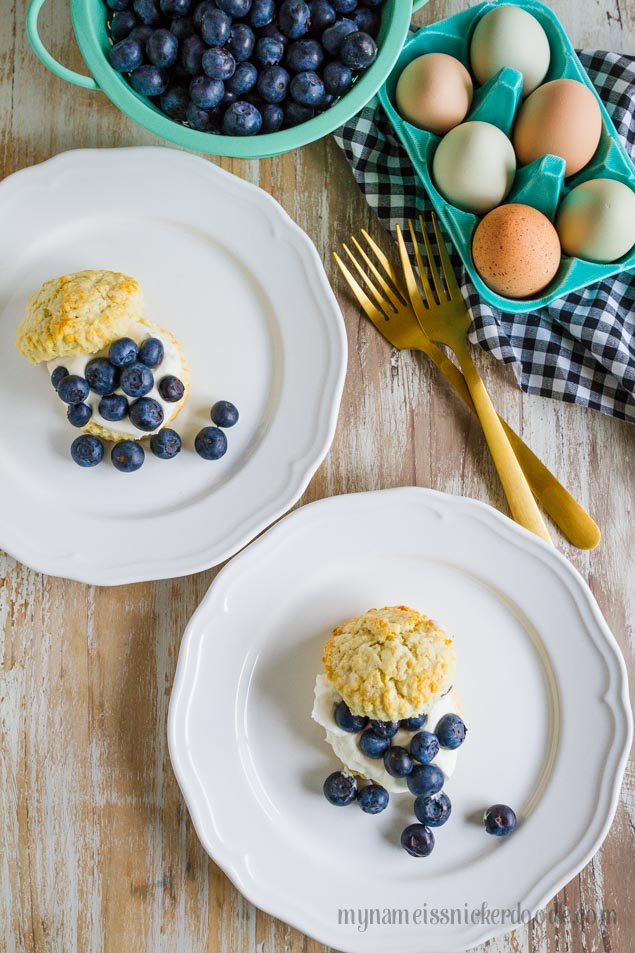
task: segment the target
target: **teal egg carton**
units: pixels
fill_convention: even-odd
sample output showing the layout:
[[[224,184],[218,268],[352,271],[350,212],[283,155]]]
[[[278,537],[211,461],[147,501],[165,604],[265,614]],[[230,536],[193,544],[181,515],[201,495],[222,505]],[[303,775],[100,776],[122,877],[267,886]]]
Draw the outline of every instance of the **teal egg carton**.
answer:
[[[519,6],[534,16],[545,30],[551,49],[550,67],[543,83],[566,77],[584,83],[594,94],[599,104],[603,123],[600,143],[590,163],[575,175],[565,180],[565,162],[561,157],[546,155],[518,169],[510,192],[503,204],[521,203],[536,207],[554,223],[559,203],[575,186],[594,178],[614,178],[635,190],[635,169],[606,110],[555,14],[538,0],[501,3],[489,0],[450,18],[420,29],[406,43],[394,69],[379,93],[379,99],[432,203],[437,215],[458,251],[473,284],[482,298],[498,310],[515,313],[535,311],[572,292],[597,283],[613,275],[635,268],[635,246],[626,256],[611,264],[599,264],[563,255],[557,274],[547,288],[538,296],[527,299],[512,299],[497,294],[484,283],[476,270],[471,253],[473,234],[482,217],[464,211],[448,203],[436,188],[431,174],[433,157],[440,137],[411,125],[399,115],[395,105],[395,89],[402,71],[413,60],[426,53],[441,52],[458,58],[471,73],[469,52],[473,30],[483,15],[502,4]],[[473,103],[465,121],[479,120],[491,123],[510,136],[521,98],[523,75],[511,68],[505,68],[474,93]]]

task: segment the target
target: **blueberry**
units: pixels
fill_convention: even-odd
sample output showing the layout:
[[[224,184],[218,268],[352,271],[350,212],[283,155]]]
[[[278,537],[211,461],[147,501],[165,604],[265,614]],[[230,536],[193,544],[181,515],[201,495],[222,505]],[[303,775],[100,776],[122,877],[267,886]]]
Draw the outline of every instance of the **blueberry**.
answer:
[[[213,124],[212,118],[210,111],[197,106],[190,102],[186,111],[186,122],[192,129],[203,132],[207,132],[211,131]]]
[[[70,404],[67,411],[67,419],[74,427],[84,427],[92,417],[92,408],[86,403]]]
[[[182,18],[189,12],[191,4],[191,0],[159,0],[160,8],[165,15],[171,18]]]
[[[415,799],[414,806],[414,813],[420,823],[432,827],[439,827],[446,823],[450,816],[452,808],[450,800],[447,794],[441,792],[435,795],[419,796]]]
[[[137,19],[133,12],[128,10],[123,10],[115,14],[112,19],[110,26],[110,35],[114,43],[118,42],[129,36],[130,32],[133,30],[137,23]]]
[[[384,754],[384,765],[386,770],[391,776],[400,778],[408,776],[413,771],[413,762],[407,750],[401,746],[393,745]]]
[[[145,453],[142,447],[138,442],[131,440],[122,440],[114,445],[111,452],[111,460],[114,467],[121,472],[129,473],[137,471],[144,464]]]
[[[300,104],[293,101],[287,101],[285,104],[285,117],[290,126],[295,126],[301,124],[311,119],[315,114],[314,109]]]
[[[356,31],[347,35],[343,41],[339,50],[339,54],[343,64],[354,70],[362,70],[366,69],[372,65],[376,59],[378,50],[377,45],[371,36],[360,31]]]
[[[300,73],[296,74],[291,81],[290,86],[290,93],[293,99],[301,105],[310,107],[319,105],[323,100],[325,93],[325,88],[323,83],[319,76],[314,72],[310,71]]]
[[[226,86],[227,89],[238,96],[242,96],[254,87],[258,78],[258,71],[254,64],[250,62],[242,62],[237,65],[233,76],[227,81]]]
[[[88,383],[85,378],[75,374],[71,374],[62,378],[58,385],[57,390],[58,395],[66,404],[78,404],[84,402],[88,397],[90,388]]]
[[[344,14],[352,13],[358,7],[358,0],[331,0],[333,6],[337,13]]]
[[[442,748],[455,749],[461,746],[466,736],[467,729],[462,719],[457,714],[447,714],[441,718],[436,727],[435,733]]]
[[[344,701],[340,701],[335,709],[334,716],[336,722],[339,727],[346,732],[355,733],[359,732],[366,727],[368,720],[366,717],[353,715],[348,706]]]
[[[145,24],[149,26],[157,26],[161,22],[162,16],[161,11],[156,0],[134,0],[133,4],[133,8],[139,19]]]
[[[127,9],[130,4],[130,0],[106,0],[107,5],[111,10],[119,12]]]
[[[180,379],[173,375],[166,375],[158,382],[158,390],[162,398],[168,402],[176,402],[182,399],[185,389],[184,385]]]
[[[327,28],[322,35],[322,44],[326,52],[333,56],[337,55],[346,36],[354,32],[358,32],[356,22],[347,18],[343,18],[335,23],[334,25]]]
[[[253,0],[253,2],[249,16],[250,25],[255,29],[259,29],[268,25],[273,21],[276,10],[275,0]]]
[[[517,823],[516,813],[509,806],[502,804],[496,804],[485,810],[483,819],[486,831],[490,834],[500,837],[508,836],[515,830]]]
[[[143,431],[148,432],[158,429],[163,422],[164,416],[163,411],[160,404],[152,398],[142,397],[131,404],[129,411],[130,420],[136,428]]]
[[[328,776],[323,785],[323,792],[327,800],[332,804],[336,806],[346,806],[356,799],[357,793],[357,782],[354,776],[338,771]]]
[[[138,356],[138,361],[150,368],[154,369],[162,363],[164,356],[164,348],[162,342],[156,338],[151,337],[144,340],[139,349]]]
[[[260,131],[262,124],[262,116],[257,107],[245,102],[238,101],[229,106],[223,118],[223,133],[227,135],[244,136],[256,135]]]
[[[188,16],[183,17],[172,20],[170,24],[170,31],[176,36],[178,40],[183,40],[194,35],[196,31],[194,26],[193,19]]]
[[[145,50],[145,46],[149,37],[152,33],[154,29],[150,26],[141,24],[133,28],[128,37],[135,40],[140,43],[141,47]]]
[[[222,400],[215,403],[211,409],[210,415],[213,423],[222,428],[229,428],[235,425],[238,421],[239,417],[239,413],[236,407],[231,402]]]
[[[144,55],[141,44],[135,39],[129,37],[120,41],[108,50],[107,57],[110,64],[113,68],[119,72],[131,72],[138,68],[143,63]]]
[[[411,738],[409,749],[411,756],[416,760],[423,763],[431,763],[439,751],[439,742],[437,736],[433,733],[426,731],[420,731]]]
[[[228,47],[237,62],[242,62],[250,59],[255,47],[255,36],[253,31],[247,24],[238,22],[232,26],[228,43]]]
[[[154,385],[154,378],[150,369],[145,365],[138,362],[122,368],[120,379],[120,387],[127,396],[135,398],[141,398],[148,394],[152,389]]]
[[[187,107],[190,101],[189,96],[189,89],[185,86],[177,86],[170,86],[161,96],[159,100],[160,109],[170,118],[177,121],[184,121],[186,117]]]
[[[207,12],[218,9],[213,1],[214,0],[201,0],[194,8],[192,17],[195,28],[200,31],[203,17]]]
[[[289,44],[286,54],[285,64],[292,72],[296,73],[306,71],[317,71],[324,61],[325,56],[324,51],[321,45],[316,39],[304,39],[296,40]]]
[[[72,459],[80,466],[86,468],[95,466],[100,463],[104,455],[104,445],[97,437],[86,434],[82,434],[75,439],[71,445],[70,451]]]
[[[321,36],[325,29],[335,23],[337,15],[330,0],[309,0],[309,5],[311,16],[311,31],[316,35]]]
[[[57,391],[61,381],[64,377],[68,376],[68,369],[62,366],[57,366],[53,371],[51,375],[51,381],[53,388]]]
[[[305,0],[283,0],[278,11],[278,22],[281,30],[289,39],[298,39],[308,32],[310,24],[311,11]]]
[[[401,722],[391,721],[370,720],[370,726],[375,733],[376,734],[381,737],[390,739],[396,734]]]
[[[422,713],[422,714],[409,718],[401,720],[401,727],[408,731],[417,731],[422,728],[426,721],[427,715]]]
[[[323,80],[327,93],[337,97],[344,95],[350,90],[353,82],[353,74],[350,68],[335,60],[328,63],[325,67],[323,73]]]
[[[351,14],[351,18],[356,24],[359,31],[375,36],[378,31],[380,23],[380,16],[377,11],[366,7],[360,7]]]
[[[130,80],[131,84],[135,91],[141,95],[149,97],[160,96],[167,88],[169,79],[168,74],[165,70],[155,66],[144,64],[136,69],[131,75]]]
[[[202,68],[206,75],[212,79],[225,81],[231,78],[234,74],[236,70],[236,63],[232,55],[229,50],[219,47],[212,47],[203,54],[202,61]]]
[[[210,47],[224,46],[229,39],[232,23],[231,19],[226,13],[219,9],[211,9],[203,14],[200,30],[203,39]]]
[[[200,72],[202,65],[202,58],[205,51],[206,47],[202,39],[195,35],[184,39],[180,46],[180,62],[187,73],[194,75]]]
[[[125,367],[135,363],[138,356],[138,347],[135,341],[128,337],[124,337],[117,340],[110,345],[108,356],[110,363],[117,367]]]
[[[255,48],[255,58],[259,65],[263,67],[271,67],[279,64],[284,54],[285,46],[280,40],[272,37],[260,37],[257,42]]]
[[[204,109],[210,109],[219,104],[223,97],[225,89],[222,81],[208,78],[207,76],[202,75],[195,78],[191,81],[189,89],[192,102],[197,106]]]
[[[377,735],[372,729],[368,729],[361,734],[359,741],[359,746],[362,752],[367,756],[373,759],[378,759],[382,758],[387,749],[390,747],[390,739]]]
[[[164,29],[156,29],[151,35],[148,40],[146,48],[146,53],[150,63],[158,67],[168,68],[176,63],[178,53],[178,41],[176,37],[170,30]]]
[[[159,432],[152,435],[150,439],[150,448],[153,454],[161,459],[171,459],[177,455],[181,450],[182,444],[181,439],[178,433],[172,429],[168,428],[163,428]]]
[[[290,80],[290,76],[286,69],[280,66],[266,67],[260,74],[258,78],[257,85],[258,92],[266,102],[276,104],[280,103],[286,98]]]
[[[416,764],[407,779],[408,788],[413,795],[429,795],[438,793],[443,788],[444,778],[443,772],[436,765],[430,764]]]
[[[107,421],[119,421],[124,419],[128,414],[129,409],[128,402],[125,396],[118,394],[109,394],[102,397],[98,407],[100,415]]]
[[[245,17],[249,13],[252,6],[252,0],[216,0],[217,6],[232,17],[237,18]]]
[[[275,39],[285,45],[286,45],[288,39],[280,29],[275,21],[259,31],[260,37],[271,38]]]
[[[389,795],[387,790],[382,786],[375,783],[371,783],[360,789],[357,796],[358,803],[364,813],[374,815],[382,812],[388,806],[389,800]]]
[[[261,108],[262,120],[262,133],[273,133],[279,131],[282,127],[285,116],[284,111],[281,106],[267,103]]]
[[[401,834],[401,845],[411,856],[418,857],[424,857],[429,856],[434,847],[434,835],[426,826],[417,823],[408,826]]]
[[[89,385],[90,389],[98,394],[103,395],[112,393],[117,388],[119,371],[107,358],[94,358],[87,363],[85,370],[85,377]]]
[[[195,450],[203,459],[212,460],[220,459],[226,453],[227,447],[227,440],[223,431],[215,427],[204,427],[197,435],[195,439]]]
[[[220,106],[221,110],[225,110],[226,111],[228,107],[238,101],[238,94],[227,88],[227,83],[224,96]]]

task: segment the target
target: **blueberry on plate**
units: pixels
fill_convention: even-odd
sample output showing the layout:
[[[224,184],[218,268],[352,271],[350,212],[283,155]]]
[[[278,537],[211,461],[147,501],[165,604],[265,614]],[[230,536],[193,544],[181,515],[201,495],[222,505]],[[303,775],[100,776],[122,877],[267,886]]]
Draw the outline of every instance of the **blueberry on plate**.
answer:
[[[203,15],[200,25],[200,32],[203,39],[210,47],[221,47],[225,45],[229,38],[232,24],[231,18],[223,11],[219,9],[210,8]]]
[[[228,43],[228,47],[237,62],[242,62],[250,59],[255,46],[255,35],[252,29],[245,23],[238,22],[233,24],[231,29]]]
[[[325,93],[325,88],[322,80],[314,71],[305,71],[295,75],[291,81],[289,88],[290,93],[293,100],[301,105],[312,107],[320,105],[324,99]]]
[[[327,777],[323,785],[323,792],[327,800],[332,804],[336,806],[346,806],[354,801],[357,795],[358,786],[355,777],[340,771],[336,771]]]
[[[144,64],[135,69],[130,76],[130,81],[133,88],[139,94],[150,98],[160,96],[167,89],[169,81],[169,75],[166,70],[149,64]]]
[[[84,377],[74,374],[64,376],[60,381],[57,388],[58,395],[66,404],[77,404],[82,403],[87,399],[90,390],[88,382]]]
[[[367,717],[353,715],[346,703],[342,700],[335,708],[334,717],[337,725],[346,732],[355,733],[359,732],[365,728],[368,722]]]
[[[485,810],[483,820],[487,833],[500,837],[508,836],[515,830],[517,823],[516,815],[512,808],[503,804],[496,804]]]
[[[158,4],[155,0],[133,0],[133,7],[134,11],[143,24],[150,26],[156,26],[161,22],[162,14]]]
[[[210,78],[216,80],[226,81],[233,76],[236,70],[236,61],[229,50],[219,47],[212,47],[203,54],[202,61],[202,68],[205,74]]]
[[[423,824],[415,823],[405,828],[401,835],[401,845],[409,855],[416,857],[428,857],[434,848],[435,841],[433,833]]]
[[[413,762],[407,750],[401,746],[393,745],[384,754],[384,765],[387,773],[393,777],[403,778],[409,775],[413,769]]]
[[[103,458],[104,454],[104,445],[97,437],[87,434],[82,434],[75,439],[71,445],[70,451],[72,459],[80,466],[86,468],[95,466],[99,464]]]
[[[416,796],[423,795],[430,795],[435,794],[442,790],[444,782],[444,775],[440,768],[432,764],[416,764],[407,778],[407,784],[410,792]]]
[[[450,816],[452,808],[450,800],[448,796],[444,791],[433,795],[423,795],[416,798],[414,804],[414,813],[420,823],[432,827],[439,827],[446,823]]]
[[[282,60],[285,50],[285,44],[279,39],[272,37],[261,36],[257,41],[255,48],[255,58],[257,63],[262,67],[269,67],[278,65]]]
[[[321,45],[317,40],[309,38],[305,38],[291,42],[287,49],[285,63],[288,69],[295,73],[306,71],[317,71],[324,61],[325,55],[324,51]]]
[[[353,74],[350,68],[344,65],[337,60],[333,60],[326,65],[323,72],[323,80],[327,93],[337,97],[344,95],[350,90],[353,82]]]
[[[321,36],[324,31],[336,22],[337,16],[336,12],[330,0],[309,0],[309,5],[311,13],[311,32],[316,35]]]
[[[373,64],[377,56],[378,48],[373,38],[368,34],[360,31],[356,31],[347,35],[344,39],[339,50],[339,54],[343,64],[354,70],[365,70]]]
[[[129,36],[118,42],[108,50],[107,57],[112,68],[119,72],[129,73],[140,67],[144,59],[144,54],[142,46],[138,41]]]
[[[99,412],[103,419],[112,422],[121,421],[128,415],[129,409],[128,401],[125,396],[118,394],[109,394],[102,397],[99,403],[98,408]]]
[[[230,105],[223,118],[223,133],[227,135],[242,136],[249,136],[259,134],[262,124],[262,116],[257,107],[249,103],[241,101],[237,101]]]
[[[157,401],[152,398],[146,397],[141,397],[130,406],[129,412],[130,420],[136,428],[145,432],[149,432],[158,429],[163,422],[164,418],[162,407]]]
[[[143,465],[145,457],[145,453],[142,447],[138,442],[131,440],[122,440],[114,445],[111,452],[111,460],[114,467],[121,472],[129,473],[137,470]]]
[[[390,739],[378,735],[371,729],[367,729],[361,735],[359,741],[360,750],[368,757],[374,759],[378,759],[382,758],[387,749],[390,747]]]
[[[166,375],[158,382],[158,389],[161,396],[166,402],[177,402],[183,397],[185,389],[184,385],[180,379],[173,375]]]
[[[359,790],[357,797],[358,802],[362,810],[365,813],[373,815],[380,813],[388,806],[389,800],[389,792],[382,786],[375,783],[370,783]]]
[[[204,109],[210,109],[218,105],[222,99],[225,91],[223,81],[211,79],[205,75],[201,75],[196,77],[191,81],[189,89],[191,101],[197,106]]]
[[[216,0],[217,6],[222,10],[232,17],[237,18],[245,17],[249,12],[252,5],[252,0]]]
[[[221,400],[215,403],[211,409],[210,415],[212,420],[218,427],[225,428],[229,428],[235,425],[238,421],[239,417],[239,413],[235,405],[228,401]]]
[[[163,428],[159,432],[152,435],[150,439],[150,449],[155,456],[161,459],[171,459],[177,455],[181,450],[182,446],[181,438],[177,432],[170,428]]]
[[[187,108],[190,102],[189,93],[189,89],[183,85],[171,86],[160,96],[159,103],[161,109],[169,118],[181,122],[185,120],[187,112]],[[146,361],[141,362],[146,364]]]
[[[123,10],[116,13],[113,17],[110,26],[110,36],[115,44],[127,37],[137,24],[137,19],[134,13],[129,10]]]
[[[278,23],[281,31],[290,39],[298,39],[308,32],[311,16],[311,11],[305,0],[283,0],[278,10]]]
[[[152,389],[154,385],[154,377],[151,370],[144,364],[137,362],[122,368],[120,376],[120,387],[127,396],[134,398],[138,398],[146,396]]]
[[[427,715],[422,713],[422,714],[409,718],[402,719],[401,724],[402,728],[409,731],[417,731],[422,728],[426,721]]]
[[[156,66],[165,68],[173,66],[176,63],[178,54],[178,39],[169,29],[162,28],[153,31],[148,40],[146,46],[146,51],[147,57],[151,64]]]
[[[392,739],[399,729],[400,723],[401,722],[393,721],[370,720],[370,726],[377,735],[383,738]]]
[[[279,104],[286,98],[290,80],[290,75],[288,71],[281,66],[274,66],[263,69],[257,79],[257,90],[261,97],[268,103],[275,104]]]
[[[427,764],[433,761],[437,755],[440,747],[438,738],[434,733],[426,731],[420,731],[411,738],[409,748],[410,753],[413,758],[418,761]]]
[[[87,364],[85,370],[85,377],[91,390],[98,394],[103,395],[112,393],[117,387],[119,371],[107,358],[93,358]]]
[[[161,341],[153,336],[144,340],[139,348],[138,355],[138,362],[152,369],[160,365],[164,357],[164,347]]]
[[[92,415],[92,408],[87,403],[80,403],[68,405],[67,416],[68,421],[74,426],[80,428],[86,426]]]
[[[197,435],[195,439],[195,450],[203,459],[210,460],[218,460],[227,452],[227,440],[223,431],[216,427],[204,427]]]
[[[273,21],[276,11],[276,5],[275,0],[253,0],[249,16],[249,22],[252,28],[259,29],[268,25]]]
[[[53,371],[51,375],[51,381],[53,388],[57,391],[61,381],[64,377],[68,376],[68,369],[62,366],[57,366]]]
[[[467,730],[463,721],[457,714],[447,714],[441,718],[436,727],[435,732],[442,748],[455,749],[459,747],[465,739]]]
[[[273,133],[279,131],[282,127],[285,116],[283,108],[279,105],[269,103],[265,103],[260,110],[262,117],[262,125],[261,129],[262,133]]]
[[[326,52],[332,56],[337,55],[345,38],[350,34],[358,31],[357,25],[352,19],[344,18],[339,20],[334,24],[326,29],[322,35],[322,44]]]

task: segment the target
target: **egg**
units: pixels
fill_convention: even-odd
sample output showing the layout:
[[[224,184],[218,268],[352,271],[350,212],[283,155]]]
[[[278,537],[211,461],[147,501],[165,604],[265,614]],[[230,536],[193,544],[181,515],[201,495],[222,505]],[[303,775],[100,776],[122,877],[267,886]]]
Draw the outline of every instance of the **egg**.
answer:
[[[517,299],[529,298],[543,291],[556,275],[561,259],[561,249],[556,229],[544,214],[530,206],[510,203],[494,209],[481,220],[473,237],[472,254],[475,267],[485,283],[495,292],[506,297]]]
[[[478,121],[470,121],[457,126],[444,136],[437,148],[433,158],[432,168],[434,181],[438,190],[449,203],[465,211],[482,214],[497,206],[505,199],[512,185],[516,170],[516,159],[511,142],[500,129],[489,123]]]
[[[549,41],[543,28],[536,18],[519,6],[502,5],[491,10],[478,21],[471,40],[470,55],[472,70],[479,84],[484,84],[504,67],[511,67],[523,74],[523,96],[527,96],[542,83],[550,66],[551,56]]]
[[[550,82],[536,89],[521,106],[513,133],[513,142],[519,162],[523,166],[546,154],[551,154],[562,157],[566,162],[566,176],[572,175],[584,168],[592,158],[598,146],[602,130],[602,118],[599,105],[595,96],[587,86],[575,80],[563,79]]]
[[[594,262],[605,263],[613,262],[627,254],[635,244],[635,192],[621,181],[606,178],[588,180],[573,189],[562,202],[557,215],[556,226],[564,254]]]
[[[465,120],[471,104],[473,93],[473,84],[469,72],[458,59],[443,53],[428,53],[417,58],[407,65],[399,77],[395,93],[395,101],[400,115],[413,125],[438,135],[442,135]]]

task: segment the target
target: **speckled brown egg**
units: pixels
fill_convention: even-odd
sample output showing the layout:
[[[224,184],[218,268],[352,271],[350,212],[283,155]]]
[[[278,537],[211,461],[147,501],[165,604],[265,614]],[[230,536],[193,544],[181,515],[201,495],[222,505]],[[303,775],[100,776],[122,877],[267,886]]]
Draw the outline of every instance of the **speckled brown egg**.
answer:
[[[561,260],[561,250],[558,235],[550,220],[542,213],[530,206],[512,203],[495,208],[481,220],[474,235],[472,249],[474,264],[483,281],[495,292],[508,298],[523,299],[537,295],[546,288],[555,276]]]

